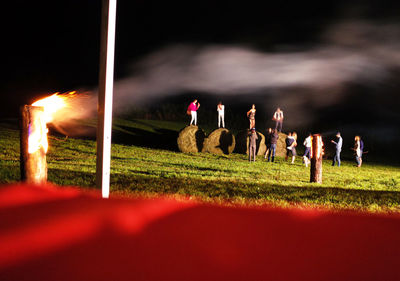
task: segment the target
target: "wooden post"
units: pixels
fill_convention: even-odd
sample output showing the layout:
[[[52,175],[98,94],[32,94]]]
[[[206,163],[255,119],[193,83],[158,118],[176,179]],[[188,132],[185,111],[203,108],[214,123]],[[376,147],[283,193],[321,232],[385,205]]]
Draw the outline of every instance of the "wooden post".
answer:
[[[310,172],[310,182],[322,183],[322,164],[323,146],[322,139],[320,135],[316,134],[315,133],[312,137],[311,165]]]
[[[116,0],[103,0],[102,5],[101,40],[100,53],[99,90],[98,97],[98,115],[97,138],[97,152],[96,175],[96,184],[98,188],[101,188],[103,198],[109,198],[110,180],[111,143],[112,119],[113,83],[114,63],[115,26],[116,22]]]
[[[21,107],[20,138],[20,158],[21,180],[29,183],[40,184],[47,182],[47,164],[46,160],[47,144],[47,129],[44,117],[44,111],[43,107],[26,105]]]

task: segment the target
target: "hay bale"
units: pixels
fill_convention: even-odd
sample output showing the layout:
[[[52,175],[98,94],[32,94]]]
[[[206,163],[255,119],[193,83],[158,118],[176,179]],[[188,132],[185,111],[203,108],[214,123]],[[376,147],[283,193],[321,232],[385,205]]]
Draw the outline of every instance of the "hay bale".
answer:
[[[213,131],[204,141],[203,153],[204,152],[206,152],[218,154],[228,154],[232,153],[235,147],[235,138],[233,134],[228,130],[224,128],[220,128],[218,129]]]
[[[283,157],[287,156],[286,155],[286,143],[285,141],[288,135],[281,132],[279,134],[279,138],[277,142],[276,152],[276,156]]]
[[[187,126],[180,131],[177,141],[178,147],[180,151],[185,153],[194,152],[201,152],[203,148],[204,138],[205,140],[205,135],[204,131],[197,126],[192,125],[188,126]]]
[[[235,152],[238,153],[244,154],[248,154],[248,147],[249,143],[248,130],[244,130],[246,131],[240,131],[236,136],[236,141]],[[256,150],[256,155],[264,155],[266,150],[265,137],[264,135],[259,132],[256,132],[258,139],[256,142],[257,147]]]

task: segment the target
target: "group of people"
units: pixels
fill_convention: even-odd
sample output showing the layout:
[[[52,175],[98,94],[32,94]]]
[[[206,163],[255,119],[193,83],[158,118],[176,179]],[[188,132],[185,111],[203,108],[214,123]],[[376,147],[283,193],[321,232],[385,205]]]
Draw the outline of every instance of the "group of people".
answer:
[[[353,149],[355,152],[355,158],[357,165],[357,167],[361,167],[362,163],[362,156],[364,152],[364,145],[363,141],[360,136],[355,136]],[[335,166],[336,164],[340,167],[341,163],[340,156],[342,148],[343,143],[343,139],[341,136],[340,132],[337,132],[336,136],[336,140],[331,140],[331,141],[335,146],[335,154],[333,159],[332,166]]]
[[[278,107],[274,113],[273,116],[272,120],[276,121],[275,122],[275,129],[279,132],[283,131],[282,130],[283,124],[284,115],[283,117],[283,111]],[[253,128],[255,128],[255,119],[256,111],[255,104],[252,104],[252,105],[251,109],[247,112],[247,116],[250,122],[250,130]]]
[[[200,107],[200,104],[196,98],[192,103],[190,103],[187,110],[187,114],[191,116],[191,120],[189,125],[197,125],[197,111]],[[282,131],[284,115],[282,110],[278,107],[274,113],[272,118],[275,122],[275,128],[278,132]],[[218,128],[225,128],[225,122],[224,118],[225,114],[225,104],[224,106],[221,101],[217,104],[218,120]],[[247,112],[247,116],[250,122],[250,130],[255,127],[255,119],[256,111],[255,104],[252,104],[251,109]]]
[[[283,111],[278,107],[274,113],[272,119],[275,123],[275,129],[269,128],[266,138],[266,145],[267,149],[265,153],[264,158],[269,162],[274,162],[275,158],[277,143],[279,138],[279,134],[282,130],[284,117]],[[255,161],[256,155],[256,145],[258,138],[255,127],[255,122],[256,108],[254,103],[251,108],[246,114],[249,120],[249,161]],[[296,149],[297,145],[297,132],[289,132],[285,141],[286,147],[286,155],[285,160],[287,161],[290,155],[293,164],[297,155]],[[340,132],[337,132],[336,139],[331,141],[335,146],[335,154],[333,158],[332,166],[341,165],[340,155],[341,153],[343,142]],[[362,163],[362,158],[364,146],[363,142],[359,136],[356,136],[354,145],[357,167],[361,167]],[[312,140],[311,132],[305,139],[303,143],[305,150],[303,157],[303,162],[306,167],[310,164]],[[186,113],[191,116],[190,125],[197,125],[197,111],[201,104],[195,99],[189,106]],[[225,122],[224,118],[225,114],[225,107],[220,101],[217,105],[218,119],[218,128],[225,128]]]

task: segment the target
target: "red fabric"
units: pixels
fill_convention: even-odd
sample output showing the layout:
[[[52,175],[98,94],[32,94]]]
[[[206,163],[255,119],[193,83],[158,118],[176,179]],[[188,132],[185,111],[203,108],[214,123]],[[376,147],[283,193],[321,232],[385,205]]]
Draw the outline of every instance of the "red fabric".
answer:
[[[396,215],[390,216],[349,213],[332,213],[321,211],[286,210],[269,208],[260,209],[223,207],[173,201],[160,198],[151,200],[101,199],[99,193],[85,192],[70,188],[58,188],[51,186],[38,187],[26,185],[0,187],[0,280],[86,280],[231,280],[363,280],[400,280],[400,217]]]

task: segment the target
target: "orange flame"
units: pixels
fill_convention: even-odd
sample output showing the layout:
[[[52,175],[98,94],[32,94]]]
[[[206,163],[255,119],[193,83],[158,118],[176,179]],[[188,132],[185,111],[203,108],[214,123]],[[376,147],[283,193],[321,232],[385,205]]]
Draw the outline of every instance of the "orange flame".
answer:
[[[51,123],[54,119],[55,114],[61,109],[67,107],[68,107],[68,105],[67,100],[77,95],[76,91],[70,91],[72,92],[63,93],[61,94],[57,92],[50,96],[39,100],[33,103],[32,105],[35,106],[41,106],[44,108],[45,120],[46,123]]]
[[[67,100],[75,96],[77,91],[70,91],[72,92],[63,93],[61,94],[57,92],[50,96],[37,101],[32,104],[34,106],[38,106],[43,107],[44,111],[43,116],[36,118],[39,120],[33,120],[30,126],[30,130],[28,140],[28,152],[33,153],[37,151],[43,147],[46,154],[48,147],[48,141],[47,136],[48,130],[46,124],[51,123],[54,119],[56,114],[63,108],[68,107]]]

